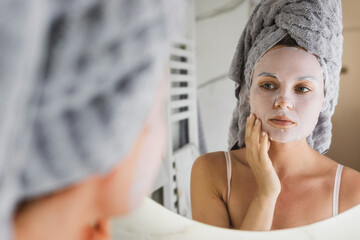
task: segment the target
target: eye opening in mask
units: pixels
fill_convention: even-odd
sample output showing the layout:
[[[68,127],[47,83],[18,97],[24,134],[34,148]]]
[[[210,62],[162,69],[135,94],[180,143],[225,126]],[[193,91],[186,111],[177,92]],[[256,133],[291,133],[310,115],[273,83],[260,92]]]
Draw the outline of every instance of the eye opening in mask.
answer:
[[[294,47],[300,49],[301,49],[307,52],[308,51],[299,45],[297,43],[289,34],[287,34],[278,42],[272,47],[263,53],[255,64],[252,70],[251,77],[250,76],[251,81],[250,86],[252,85],[253,80],[253,76],[254,70],[256,66],[259,62],[262,57],[268,52],[275,48],[276,47]],[[325,83],[326,75],[326,68],[324,68],[321,60],[317,55],[313,54],[311,55],[315,56],[323,71],[324,90],[324,99],[326,96],[326,87]]]

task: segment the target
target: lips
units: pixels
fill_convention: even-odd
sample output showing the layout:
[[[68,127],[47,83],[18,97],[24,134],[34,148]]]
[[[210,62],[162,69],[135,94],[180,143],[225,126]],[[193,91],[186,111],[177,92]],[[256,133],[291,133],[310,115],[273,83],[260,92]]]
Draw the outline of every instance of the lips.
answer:
[[[269,125],[270,125],[276,128],[281,128],[286,129],[291,128],[297,125],[296,124],[292,119],[291,119],[285,116],[276,116],[268,120]]]

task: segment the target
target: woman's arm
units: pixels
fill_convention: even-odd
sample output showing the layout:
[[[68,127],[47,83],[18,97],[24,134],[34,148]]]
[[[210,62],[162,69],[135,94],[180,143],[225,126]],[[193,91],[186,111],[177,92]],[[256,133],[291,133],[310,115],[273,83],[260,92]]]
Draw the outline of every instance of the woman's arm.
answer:
[[[240,227],[241,230],[248,230],[265,231],[271,229],[272,221],[277,198],[281,190],[281,185],[277,175],[267,152],[269,148],[268,138],[267,135],[260,136],[261,122],[255,123],[255,115],[249,118],[246,127],[246,134],[245,138],[246,146],[246,159],[254,175],[257,182],[257,192],[251,203]],[[193,219],[204,223],[220,227],[230,228],[230,223],[229,216],[226,205],[219,190],[221,180],[218,173],[221,170],[214,160],[218,156],[209,157],[209,155],[202,155],[193,164],[191,175],[191,197],[192,215]]]
[[[263,231],[270,230],[271,228],[277,198],[281,190],[281,184],[270,159],[268,155],[269,143],[267,135],[265,132],[261,132],[261,121],[256,119],[256,117],[252,114],[248,119],[246,125],[245,141],[246,145],[246,159],[254,175],[257,182],[257,192],[251,203],[242,223],[240,229],[245,230],[252,230]]]
[[[274,197],[268,196],[264,196],[256,195],[253,199],[250,205],[243,221],[241,225],[240,230],[266,231],[271,229],[274,211],[277,198],[275,195]]]
[[[192,218],[197,221],[219,227],[230,228],[230,224],[229,217],[225,203],[222,199],[220,191],[218,190],[219,182],[218,178],[216,176],[215,171],[219,170],[214,163],[213,159],[210,159],[203,155],[198,158],[194,163],[192,168],[191,177],[191,198]]]

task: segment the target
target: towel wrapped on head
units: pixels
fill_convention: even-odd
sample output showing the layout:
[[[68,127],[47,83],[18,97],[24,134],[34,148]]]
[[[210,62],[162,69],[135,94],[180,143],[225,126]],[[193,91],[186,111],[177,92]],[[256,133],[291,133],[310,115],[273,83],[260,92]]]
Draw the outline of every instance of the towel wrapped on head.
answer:
[[[107,174],[124,159],[131,149],[141,130],[153,104],[160,81],[164,78],[163,74],[170,44],[180,34],[185,4],[180,0],[170,2],[161,0],[117,0],[105,1],[95,0],[87,1],[37,0],[23,1],[5,0],[0,2],[0,73],[1,77],[0,100],[0,240],[11,239],[12,232],[13,214],[18,203],[49,194],[77,183],[94,175]]]
[[[260,4],[256,6],[242,34],[237,46],[236,51],[229,70],[229,78],[236,82],[236,87],[235,94],[238,100],[234,110],[229,135],[229,149],[241,148],[245,146],[245,130],[246,120],[250,113],[249,97],[251,82],[251,76],[255,65],[265,53],[283,39],[288,36],[295,40],[297,44],[308,52],[317,56],[323,70],[325,82],[325,97],[322,110],[319,116],[318,122],[311,135],[307,137],[307,141],[312,148],[319,152],[324,154],[328,151],[331,141],[331,131],[332,125],[331,120],[338,98],[343,38],[342,33],[342,12],[340,0],[263,0]]]

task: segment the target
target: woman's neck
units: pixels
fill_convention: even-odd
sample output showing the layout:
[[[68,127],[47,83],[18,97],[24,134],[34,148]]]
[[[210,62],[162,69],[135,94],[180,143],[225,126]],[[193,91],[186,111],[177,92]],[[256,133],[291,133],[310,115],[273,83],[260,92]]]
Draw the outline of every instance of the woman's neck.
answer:
[[[302,140],[285,143],[276,142],[272,141],[268,152],[269,156],[273,163],[275,169],[278,175],[280,180],[288,176],[294,176],[309,172],[308,169],[316,169],[316,167],[319,163],[319,158],[320,154],[310,147],[306,141],[306,139],[302,139]]]
[[[21,240],[25,239],[30,240],[34,239],[38,240],[47,239],[84,239],[83,236],[86,232],[86,228],[91,227],[92,221],[96,222],[95,215],[92,199],[94,192],[92,186],[85,184],[80,184],[77,186],[53,195],[32,201],[21,208],[14,218],[15,240]]]

